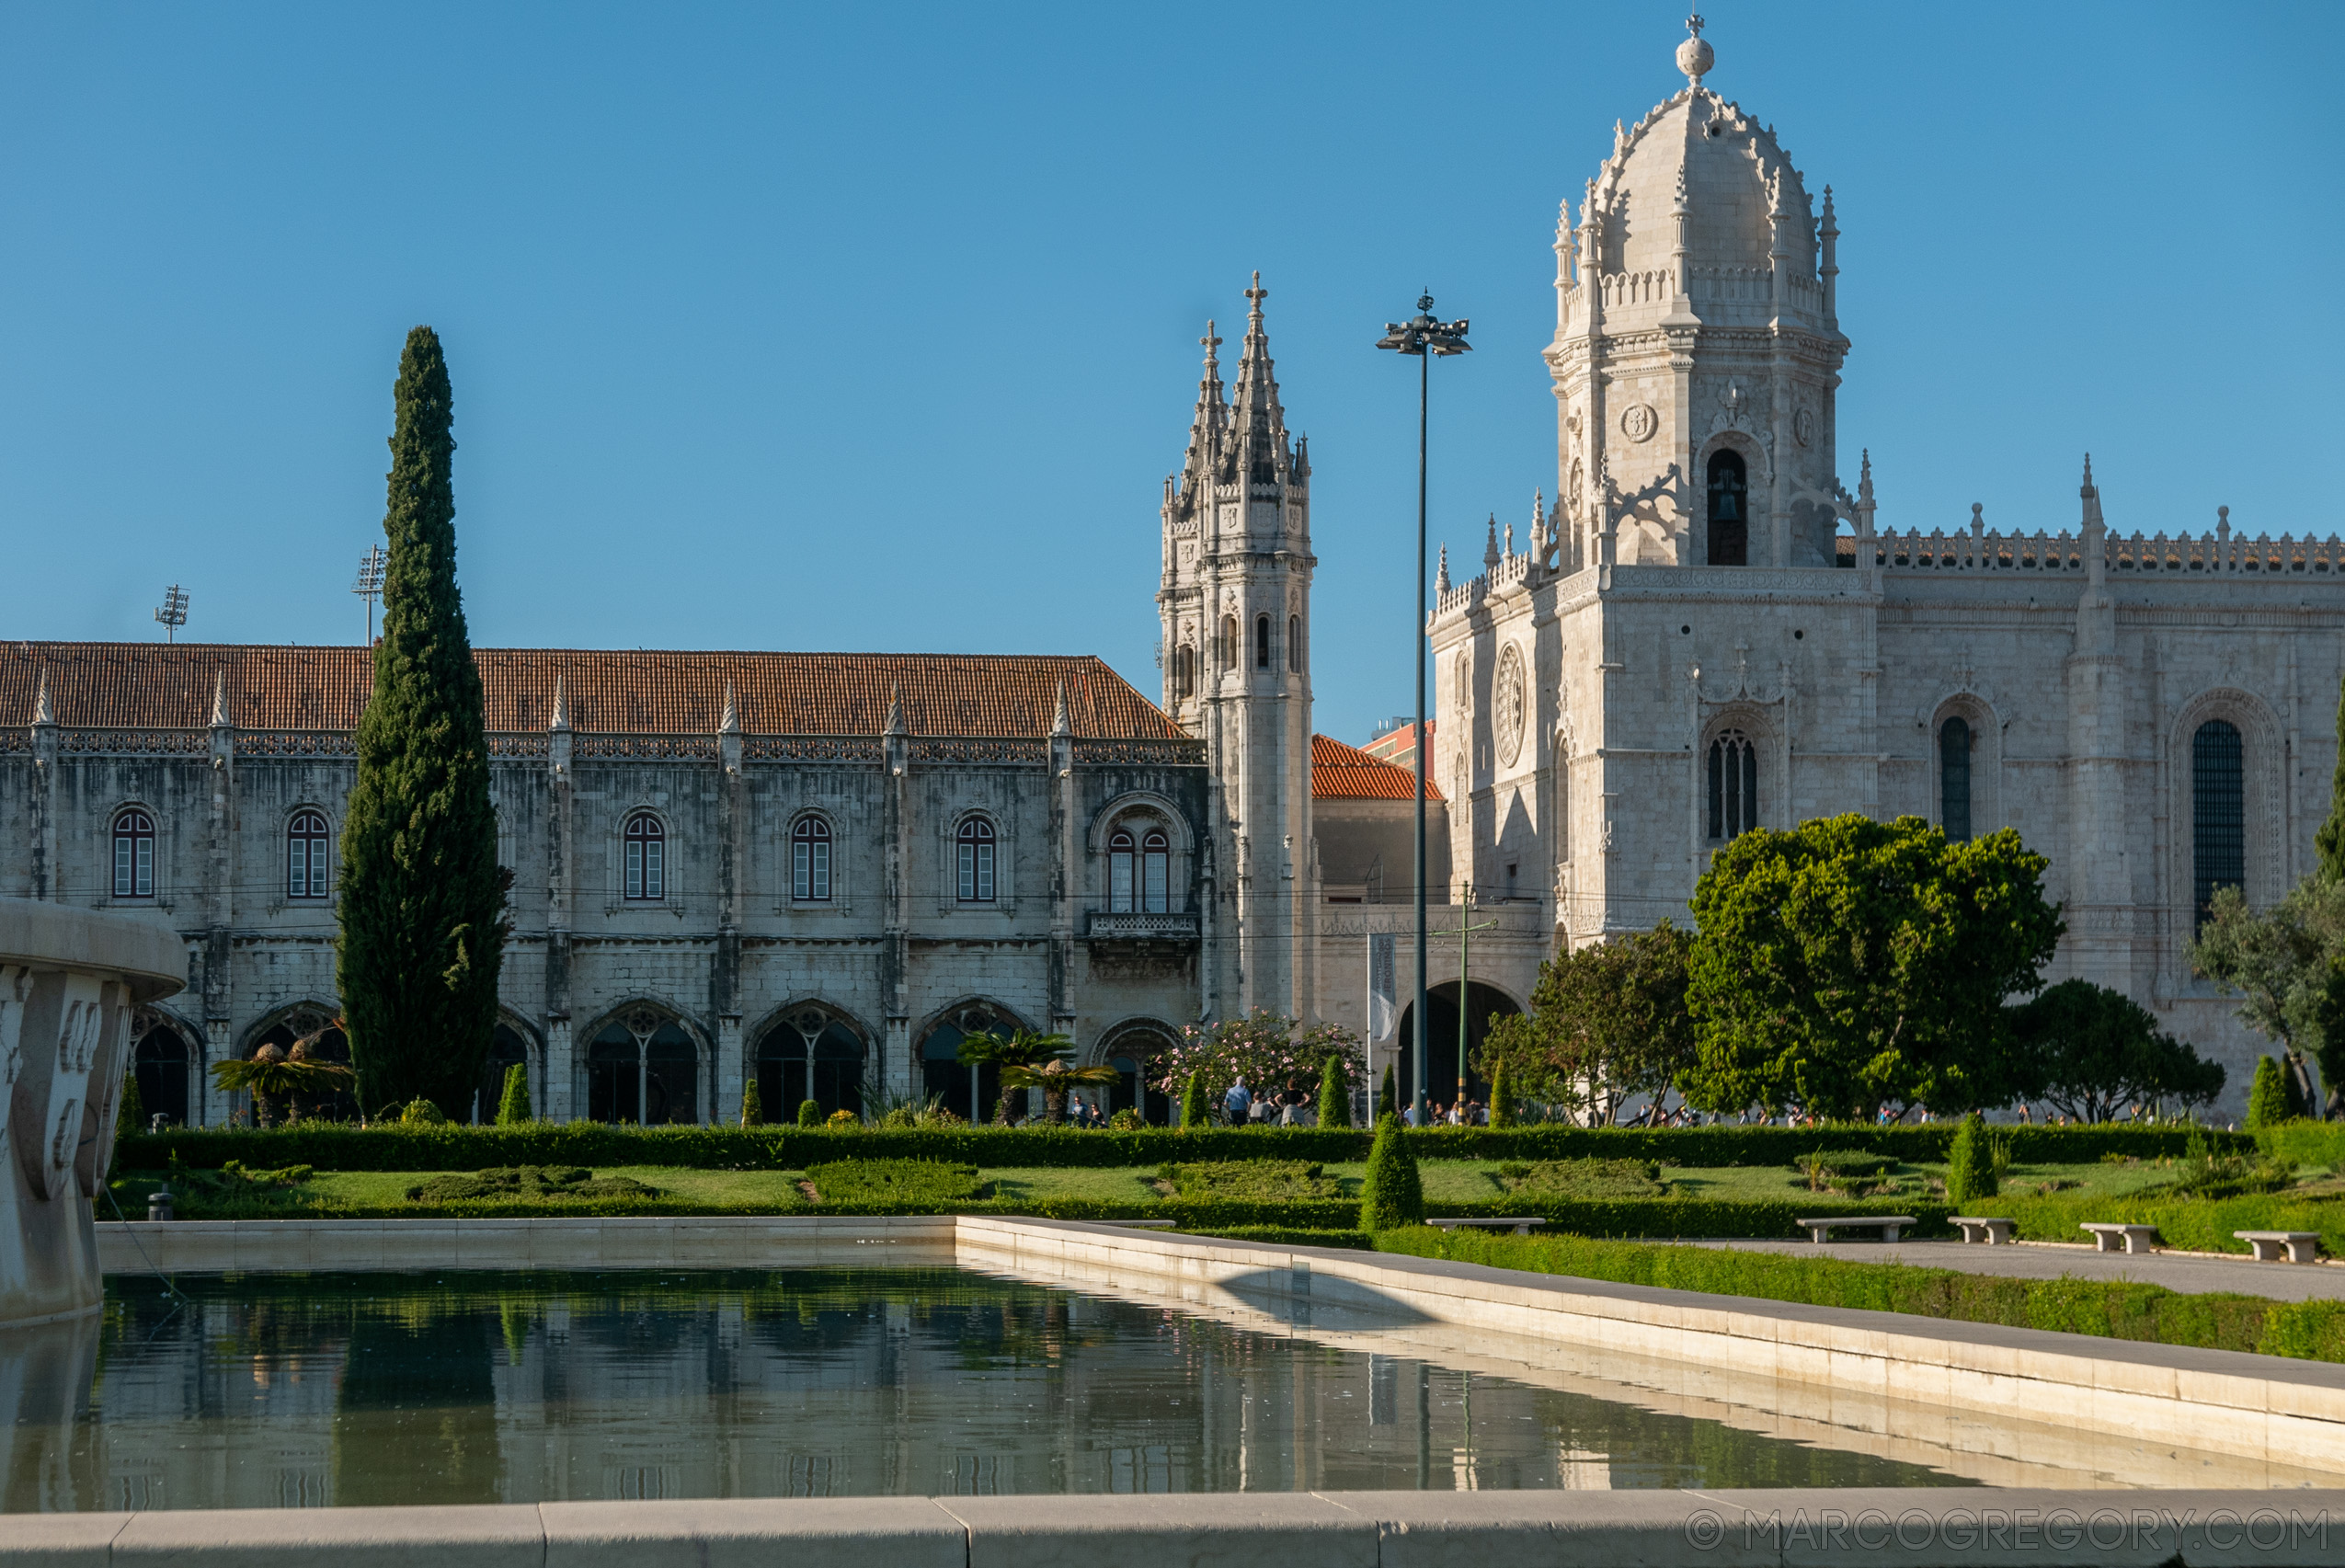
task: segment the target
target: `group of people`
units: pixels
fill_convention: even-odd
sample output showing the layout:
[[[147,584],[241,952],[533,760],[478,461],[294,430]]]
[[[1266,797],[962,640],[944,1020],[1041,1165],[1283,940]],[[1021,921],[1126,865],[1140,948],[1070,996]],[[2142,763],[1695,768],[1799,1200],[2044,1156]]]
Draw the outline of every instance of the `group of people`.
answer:
[[[1241,1076],[1225,1093],[1222,1109],[1225,1121],[1231,1126],[1316,1127],[1317,1123],[1314,1097],[1299,1087],[1293,1086],[1256,1094]]]
[[[1404,1104],[1400,1114],[1403,1125],[1413,1127],[1423,1126],[1484,1127],[1490,1123],[1488,1105],[1469,1097],[1463,1097],[1446,1106],[1440,1102],[1430,1102],[1421,1121],[1414,1102]]]

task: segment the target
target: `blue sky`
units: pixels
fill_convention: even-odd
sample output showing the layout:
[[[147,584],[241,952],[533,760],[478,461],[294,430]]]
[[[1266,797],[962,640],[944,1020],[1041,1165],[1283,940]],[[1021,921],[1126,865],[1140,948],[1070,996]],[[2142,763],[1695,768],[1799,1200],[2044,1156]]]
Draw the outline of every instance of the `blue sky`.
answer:
[[[1098,653],[1153,695],[1158,499],[1183,445],[1205,317],[1239,321],[1248,269],[1261,268],[1289,421],[1313,442],[1318,727],[1355,742],[1409,704],[1413,376],[1371,343],[1424,285],[1474,325],[1475,354],[1436,367],[1435,533],[1478,561],[1485,515],[1527,521],[1533,487],[1553,488],[1553,410],[1538,351],[1552,329],[1552,218],[1610,147],[1610,132],[1675,89],[1677,5],[1546,3],[1461,7],[1185,4],[1178,6],[29,6],[0,12],[0,278],[10,372],[0,383],[0,497],[10,549],[7,636],[146,639],[164,583],[186,584],[200,639],[355,643],[354,561],[379,534],[393,371],[408,326],[441,331],[456,383],[461,578],[478,644]],[[1774,124],[1812,186],[1836,189],[1847,363],[1839,443],[1872,449],[1887,525],[2071,523],[2079,454],[2090,448],[2114,527],[2205,528],[2219,503],[2248,531],[2328,532],[2338,417],[2339,166],[2316,81],[2338,14],[2311,6],[1798,5],[1708,6],[1716,88]]]

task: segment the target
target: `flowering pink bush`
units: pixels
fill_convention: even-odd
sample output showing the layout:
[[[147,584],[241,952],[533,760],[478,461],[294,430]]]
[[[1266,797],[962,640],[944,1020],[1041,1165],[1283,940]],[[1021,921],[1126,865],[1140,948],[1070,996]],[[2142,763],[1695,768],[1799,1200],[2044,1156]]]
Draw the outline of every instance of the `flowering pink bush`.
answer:
[[[1339,1056],[1355,1082],[1365,1063],[1359,1036],[1352,1031],[1327,1022],[1298,1030],[1297,1021],[1259,1008],[1245,1017],[1185,1027],[1180,1043],[1153,1059],[1149,1067],[1158,1088],[1177,1099],[1184,1090],[1191,1074],[1202,1070],[1208,1104],[1217,1104],[1232,1083],[1242,1079],[1256,1094],[1293,1086],[1315,1092],[1329,1055]]]

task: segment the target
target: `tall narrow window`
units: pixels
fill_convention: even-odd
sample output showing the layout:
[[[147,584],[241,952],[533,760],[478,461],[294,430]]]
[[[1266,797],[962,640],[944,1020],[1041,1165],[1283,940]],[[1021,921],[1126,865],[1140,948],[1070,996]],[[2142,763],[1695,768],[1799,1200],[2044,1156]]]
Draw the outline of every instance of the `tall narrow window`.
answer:
[[[1225,670],[1236,668],[1238,663],[1238,624],[1235,616],[1226,616],[1222,618],[1218,663],[1219,669]]]
[[[792,829],[792,873],[793,898],[803,901],[826,901],[830,898],[830,865],[831,834],[826,820],[814,817],[802,818]]]
[[[1743,566],[1747,564],[1748,538],[1746,467],[1741,454],[1724,449],[1713,454],[1708,465],[1708,563],[1720,566]]]
[[[1971,811],[1971,757],[1973,742],[1970,726],[1961,717],[1950,717],[1941,727],[1939,738],[1942,830],[1950,841],[1965,842],[1972,838]]]
[[[995,901],[995,835],[992,824],[980,818],[971,818],[961,824],[957,833],[957,888],[959,902],[989,903]]]
[[[327,896],[330,834],[323,813],[306,809],[296,813],[289,825],[287,851],[287,893],[293,899],[322,899]]]
[[[2199,727],[2192,742],[2193,887],[2194,925],[2205,922],[2212,897],[2218,887],[2242,887],[2245,879],[2243,750],[2240,732],[2229,722],[2213,720]]]
[[[1290,672],[1300,673],[1303,669],[1303,647],[1299,616],[1289,616],[1287,648],[1287,665]]]
[[[658,819],[649,812],[638,812],[629,817],[623,830],[624,898],[640,901],[660,900],[664,896],[664,830]]]
[[[1254,661],[1257,668],[1266,670],[1271,668],[1271,619],[1265,614],[1257,616],[1255,627],[1255,655]]]
[[[1727,841],[1758,825],[1758,783],[1756,748],[1750,738],[1741,731],[1728,730],[1713,740],[1708,754],[1709,837],[1714,841]]]
[[[1169,839],[1163,831],[1151,829],[1143,835],[1141,845],[1141,904],[1146,912],[1162,913],[1167,911],[1169,896]]]
[[[1176,647],[1174,661],[1174,691],[1176,698],[1187,698],[1195,693],[1195,650],[1189,644],[1184,643]]]
[[[154,830],[152,818],[145,811],[134,808],[120,812],[114,820],[113,832],[114,868],[113,882],[114,898],[143,898],[154,897]]]
[[[1136,841],[1130,830],[1119,828],[1111,834],[1109,841],[1109,906],[1111,912],[1132,912],[1134,909],[1136,864]]]

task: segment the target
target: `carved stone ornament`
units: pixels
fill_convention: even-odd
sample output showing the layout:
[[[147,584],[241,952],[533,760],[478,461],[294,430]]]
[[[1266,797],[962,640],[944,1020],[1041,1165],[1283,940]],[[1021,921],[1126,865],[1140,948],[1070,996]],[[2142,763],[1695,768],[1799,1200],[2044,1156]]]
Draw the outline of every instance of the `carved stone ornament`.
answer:
[[[1501,655],[1495,676],[1493,694],[1493,735],[1502,762],[1512,767],[1519,754],[1526,710],[1526,691],[1522,661],[1518,649],[1510,644]]]
[[[1816,417],[1812,409],[1802,407],[1795,412],[1792,421],[1792,429],[1795,440],[1802,448],[1813,445],[1816,426]]]
[[[1622,432],[1630,441],[1641,442],[1650,440],[1658,429],[1658,419],[1654,411],[1649,405],[1638,403],[1630,405],[1623,410],[1620,421]]]
[[[630,1011],[623,1021],[629,1032],[640,1039],[646,1038],[657,1032],[664,1021],[660,1014],[646,1007],[639,1007]]]

